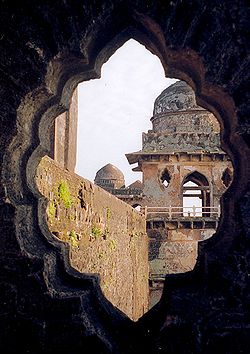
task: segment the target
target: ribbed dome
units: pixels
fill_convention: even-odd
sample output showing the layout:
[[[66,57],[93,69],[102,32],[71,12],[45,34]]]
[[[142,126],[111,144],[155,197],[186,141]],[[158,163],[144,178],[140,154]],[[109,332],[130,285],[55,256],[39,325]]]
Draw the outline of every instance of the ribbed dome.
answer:
[[[98,171],[97,171],[94,182],[101,187],[107,190],[114,189],[118,189],[122,187],[124,187],[125,183],[124,176],[122,172],[115,166],[109,163],[103,167]]]
[[[155,101],[153,114],[154,116],[160,114],[170,112],[181,111],[191,109],[203,109],[197,106],[194,92],[190,86],[183,81],[178,81],[168,87],[159,95]]]
[[[191,87],[183,81],[178,81],[165,89],[158,97],[155,102],[154,109],[154,114],[151,120],[153,127],[153,133],[160,133],[173,134],[180,133],[206,133],[219,132],[219,125],[217,119],[212,114],[196,104],[195,95]]]
[[[106,165],[99,170],[97,171],[95,179],[100,179],[121,180],[123,179],[124,181],[124,176],[122,172],[115,166],[109,163],[109,164]]]

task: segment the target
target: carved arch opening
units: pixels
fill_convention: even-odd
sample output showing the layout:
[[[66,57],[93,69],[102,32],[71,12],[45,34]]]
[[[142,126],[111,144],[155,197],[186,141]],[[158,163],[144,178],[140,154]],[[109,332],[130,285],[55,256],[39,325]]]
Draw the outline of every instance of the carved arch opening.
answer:
[[[197,171],[194,171],[186,176],[183,181],[182,188],[183,206],[186,205],[186,201],[190,198],[193,202],[197,209],[197,213],[196,214],[194,209],[193,214],[199,216],[210,216],[210,207],[212,203],[211,187],[209,182],[205,175]],[[200,199],[200,203],[197,203],[198,199]]]
[[[135,210],[140,211],[141,211],[142,205],[139,203],[134,203],[132,206]]]
[[[162,185],[166,188],[167,188],[170,182],[171,178],[171,176],[167,168],[166,168],[161,172],[160,176],[160,180],[161,184]]]
[[[100,303],[106,302],[100,291],[97,278],[93,276],[80,275],[73,272],[69,264],[68,248],[55,240],[46,227],[45,213],[40,212],[46,207],[46,201],[42,200],[34,182],[34,177],[37,165],[41,159],[50,149],[50,143],[48,135],[49,128],[56,117],[68,108],[71,96],[78,83],[93,78],[100,76],[100,70],[102,65],[116,49],[120,46],[129,38],[133,38],[137,40],[160,57],[167,76],[180,78],[186,81],[193,87],[197,88],[199,103],[213,111],[216,115],[221,117],[221,124],[227,115],[227,98],[221,90],[214,89],[215,94],[210,95],[209,86],[205,81],[203,67],[200,58],[194,52],[182,50],[173,50],[167,47],[162,34],[158,26],[152,27],[152,19],[138,18],[137,24],[141,31],[131,27],[124,29],[116,36],[111,36],[109,43],[105,43],[102,48],[96,49],[95,55],[91,53],[89,60],[76,58],[72,55],[72,61],[69,56],[50,63],[48,70],[46,88],[42,88],[39,92],[35,92],[28,96],[20,109],[20,122],[24,117],[27,106],[32,106],[32,124],[30,130],[34,136],[34,131],[39,127],[39,141],[35,144],[27,142],[23,143],[23,150],[25,156],[22,160],[26,167],[27,178],[24,182],[29,188],[33,195],[39,202],[37,213],[39,222],[36,226],[37,219],[30,219],[30,223],[34,226],[34,230],[38,226],[47,242],[42,241],[44,248],[42,252],[37,248],[31,249],[27,241],[27,252],[38,254],[41,258],[55,256],[53,266],[58,268],[58,262],[63,261],[64,267],[60,269],[69,274],[72,279],[76,279],[79,288],[86,286],[86,282],[91,283],[94,288],[99,289],[97,296]],[[52,291],[58,288],[51,275],[49,279]],[[219,102],[221,95],[225,96],[226,103],[222,109]],[[51,265],[51,261],[47,263],[48,272],[52,274],[56,272]],[[33,233],[34,241],[38,233]],[[34,100],[38,104],[33,108]],[[26,218],[31,218],[27,211]],[[219,114],[224,112],[224,117]],[[232,114],[229,108],[228,114]],[[17,163],[17,171],[20,168]],[[29,158],[27,163],[27,155]]]

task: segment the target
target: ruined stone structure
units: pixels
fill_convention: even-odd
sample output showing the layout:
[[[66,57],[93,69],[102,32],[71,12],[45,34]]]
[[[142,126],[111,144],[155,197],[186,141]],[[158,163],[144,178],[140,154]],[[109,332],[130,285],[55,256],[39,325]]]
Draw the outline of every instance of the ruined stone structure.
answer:
[[[150,271],[150,292],[151,306],[157,302],[160,298],[166,274],[187,272],[194,268],[197,258],[198,241],[202,241],[213,235],[217,227],[220,213],[220,199],[226,188],[223,182],[223,174],[228,174],[228,184],[232,175],[232,166],[229,158],[220,147],[220,131],[219,124],[214,115],[196,104],[195,96],[193,90],[184,81],[178,81],[163,91],[155,101],[152,121],[153,129],[142,135],[142,150],[137,152],[126,155],[130,164],[139,164],[132,170],[143,172],[143,197],[141,204],[146,214],[147,222],[147,231],[150,241],[149,257]]]
[[[247,3],[243,1],[214,0],[206,1],[129,1],[125,0],[109,1],[24,1],[18,3],[3,0],[0,5],[1,20],[0,27],[0,95],[1,99],[0,162],[0,346],[2,353],[43,353],[154,354],[237,354],[248,354],[250,333],[249,291],[250,257],[250,194],[249,190],[250,170],[250,152],[249,97],[247,89],[249,80],[248,32],[249,24]],[[42,158],[51,151],[49,130],[57,116],[69,109],[70,99],[79,82],[100,77],[102,64],[129,38],[135,38],[160,58],[167,76],[184,80],[194,89],[198,104],[213,113],[221,124],[221,146],[232,160],[234,171],[233,181],[221,199],[221,218],[215,235],[198,245],[198,260],[193,271],[181,274],[170,274],[166,276],[163,294],[159,303],[135,323],[115,308],[102,294],[97,277],[77,272],[69,263],[69,247],[49,232],[44,210],[44,200],[35,183],[36,170]],[[229,179],[225,173],[224,182]]]
[[[166,274],[187,272],[194,268],[197,257],[198,242],[207,239],[214,234],[218,225],[220,213],[220,198],[231,182],[233,171],[232,165],[229,158],[220,147],[220,126],[214,115],[196,104],[195,96],[193,90],[184,81],[178,81],[163,91],[155,101],[152,122],[154,128],[147,133],[143,133],[142,142],[142,150],[137,152],[126,155],[130,164],[139,164],[132,170],[143,172],[143,183],[136,182],[137,194],[129,185],[126,189],[123,173],[109,163],[96,173],[95,183],[131,205],[140,205],[147,218],[147,231],[150,241],[149,257],[150,271],[149,279],[150,285],[150,306],[160,300]],[[189,199],[193,204],[188,203]]]

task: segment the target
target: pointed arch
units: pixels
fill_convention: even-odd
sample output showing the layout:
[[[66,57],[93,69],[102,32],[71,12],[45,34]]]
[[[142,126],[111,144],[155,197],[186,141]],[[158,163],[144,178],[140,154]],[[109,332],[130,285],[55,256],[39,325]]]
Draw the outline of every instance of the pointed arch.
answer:
[[[165,168],[162,172],[160,178],[160,180],[163,186],[167,188],[170,182],[171,178],[171,177],[167,168]]]
[[[188,182],[190,181],[197,184],[197,185],[202,186],[209,186],[209,182],[206,176],[203,174],[197,171],[195,171],[190,173],[184,178],[183,183],[183,185]]]
[[[142,205],[139,203],[136,203],[132,204],[132,206],[135,210],[140,211],[141,211]]]
[[[183,180],[182,187],[182,193],[183,207],[187,207],[188,204],[187,201],[192,201],[195,208],[191,215],[194,216],[200,216],[209,217],[210,213],[209,209],[212,203],[210,198],[212,197],[211,192],[210,184],[206,176],[198,171],[190,172]],[[188,213],[184,213],[185,216]],[[197,210],[197,213],[194,211]]]

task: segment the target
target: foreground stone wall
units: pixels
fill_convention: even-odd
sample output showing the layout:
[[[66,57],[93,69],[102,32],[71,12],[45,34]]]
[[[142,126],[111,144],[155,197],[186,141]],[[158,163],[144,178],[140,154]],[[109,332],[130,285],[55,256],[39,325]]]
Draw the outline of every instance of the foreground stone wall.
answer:
[[[70,244],[71,262],[72,266],[81,272],[88,273],[100,273],[101,287],[106,297],[116,306],[135,321],[148,310],[148,243],[145,228],[145,217],[131,207],[92,183],[78,176],[63,169],[48,157],[44,157],[37,168],[37,185],[42,194],[48,198],[47,216],[49,229],[57,238]]]

